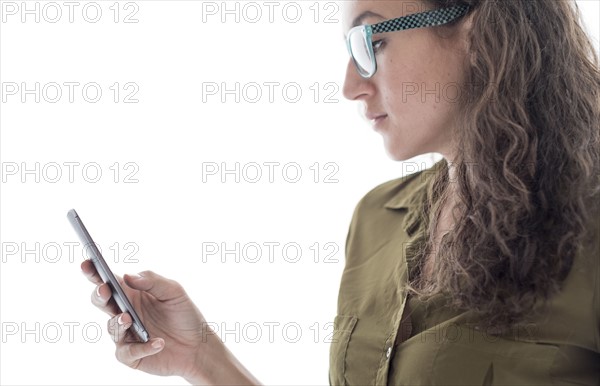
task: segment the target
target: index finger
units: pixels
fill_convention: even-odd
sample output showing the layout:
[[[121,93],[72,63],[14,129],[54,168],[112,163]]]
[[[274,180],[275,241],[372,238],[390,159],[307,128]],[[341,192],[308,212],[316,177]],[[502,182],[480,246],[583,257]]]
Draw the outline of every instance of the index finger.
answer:
[[[81,264],[81,269],[83,273],[87,278],[88,280],[97,285],[99,285],[103,283],[103,281],[97,272],[91,260],[84,260]]]

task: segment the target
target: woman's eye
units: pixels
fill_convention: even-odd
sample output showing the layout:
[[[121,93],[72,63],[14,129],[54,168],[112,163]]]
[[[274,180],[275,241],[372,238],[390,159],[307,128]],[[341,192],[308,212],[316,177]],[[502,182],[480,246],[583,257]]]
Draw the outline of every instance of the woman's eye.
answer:
[[[373,44],[373,52],[376,53],[381,49],[383,48],[384,44],[384,40],[382,39],[383,40],[374,41]]]

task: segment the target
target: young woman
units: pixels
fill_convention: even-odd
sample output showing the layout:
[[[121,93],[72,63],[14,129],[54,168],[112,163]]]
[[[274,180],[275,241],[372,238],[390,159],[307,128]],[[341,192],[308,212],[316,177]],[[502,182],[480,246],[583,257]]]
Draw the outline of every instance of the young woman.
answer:
[[[575,3],[567,0],[490,0],[345,1],[344,28],[352,58],[348,64],[343,94],[364,104],[365,115],[384,139],[386,151],[396,161],[435,151],[445,157],[432,168],[377,186],[358,203],[350,226],[330,360],[330,384],[493,385],[600,384],[600,75],[596,52],[581,27]],[[127,365],[153,374],[179,375],[194,383],[259,383],[206,328],[205,319],[177,283],[150,272],[125,277],[126,290],[153,338],[148,344],[136,343],[129,335],[130,315],[120,314],[89,261],[82,264],[83,271],[97,286],[91,302],[112,316],[108,327],[117,344],[117,358]]]

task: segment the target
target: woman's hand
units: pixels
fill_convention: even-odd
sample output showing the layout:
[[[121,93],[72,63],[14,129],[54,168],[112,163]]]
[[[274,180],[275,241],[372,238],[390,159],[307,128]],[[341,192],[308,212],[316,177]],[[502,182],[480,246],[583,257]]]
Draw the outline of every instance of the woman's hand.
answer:
[[[91,296],[92,303],[112,317],[108,322],[108,330],[116,345],[116,356],[119,361],[132,368],[156,375],[178,375],[193,383],[258,383],[231,354],[207,324],[204,317],[188,296],[180,284],[149,271],[143,272],[138,275],[125,275],[124,279],[118,278],[120,283],[151,337],[147,343],[140,343],[129,328],[132,324],[132,317],[127,313],[122,313],[112,298],[110,287],[101,280],[91,261],[87,260],[81,264],[82,270],[89,280],[97,285]]]

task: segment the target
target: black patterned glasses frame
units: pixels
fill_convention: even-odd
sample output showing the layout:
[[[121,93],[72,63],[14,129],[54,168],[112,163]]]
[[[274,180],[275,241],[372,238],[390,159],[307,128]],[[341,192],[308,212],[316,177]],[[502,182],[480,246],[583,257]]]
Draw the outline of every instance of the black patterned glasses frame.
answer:
[[[371,25],[360,25],[351,29],[347,36],[347,46],[350,54],[360,75],[364,78],[369,78],[373,76],[377,70],[377,65],[373,48],[372,36],[376,34],[441,25],[446,24],[466,14],[470,7],[467,5],[458,5],[450,7],[443,8],[409,15],[385,21]]]

